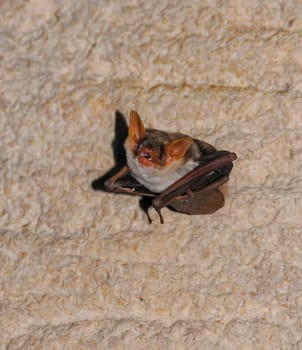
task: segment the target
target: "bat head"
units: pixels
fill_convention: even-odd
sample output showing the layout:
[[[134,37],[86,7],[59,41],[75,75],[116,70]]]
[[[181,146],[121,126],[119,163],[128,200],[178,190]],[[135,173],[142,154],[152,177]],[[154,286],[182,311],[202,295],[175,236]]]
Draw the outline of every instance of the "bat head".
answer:
[[[184,136],[171,140],[169,140],[168,135],[164,143],[162,139],[163,137],[162,132],[156,130],[152,130],[152,133],[148,135],[138,113],[134,111],[130,111],[129,134],[129,144],[131,152],[135,155],[140,166],[146,168],[155,168],[160,169],[172,166],[173,164],[180,163],[181,160],[184,159],[187,152],[193,141],[192,137]]]

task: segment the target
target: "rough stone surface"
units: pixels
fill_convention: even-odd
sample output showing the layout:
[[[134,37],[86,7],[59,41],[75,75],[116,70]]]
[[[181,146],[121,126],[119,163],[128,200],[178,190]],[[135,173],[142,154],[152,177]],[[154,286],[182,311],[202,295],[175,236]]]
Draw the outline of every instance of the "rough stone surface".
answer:
[[[3,0],[0,5],[0,273],[0,349],[302,349],[302,12],[301,1],[250,0],[208,1],[64,0],[40,1]],[[115,127],[115,111],[120,110],[126,117],[131,109],[138,110],[147,126],[186,133],[239,154],[229,185],[226,207],[211,216],[185,216],[164,209],[165,224],[161,226],[155,213],[151,211],[153,222],[150,226],[136,198],[93,191],[90,182],[106,173],[114,164],[112,145]]]

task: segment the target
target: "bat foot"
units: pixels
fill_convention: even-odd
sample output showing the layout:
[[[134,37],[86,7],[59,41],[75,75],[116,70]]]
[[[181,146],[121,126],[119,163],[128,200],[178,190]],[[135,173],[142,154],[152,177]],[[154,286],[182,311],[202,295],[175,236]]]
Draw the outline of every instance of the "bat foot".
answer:
[[[160,218],[160,223],[163,224],[164,222],[163,215],[162,217],[161,211],[162,207],[160,201],[159,196],[155,196],[157,197],[154,197],[152,201],[152,205],[155,210],[158,214]]]
[[[155,207],[153,206],[155,210],[158,214],[160,219],[160,223],[163,224],[164,224],[164,220],[162,215],[161,212],[161,208],[157,207]]]
[[[151,206],[152,201],[150,197],[142,197],[139,202],[139,204],[141,208],[145,213],[147,217],[149,225],[150,224],[152,223],[152,220],[149,213],[149,209]]]

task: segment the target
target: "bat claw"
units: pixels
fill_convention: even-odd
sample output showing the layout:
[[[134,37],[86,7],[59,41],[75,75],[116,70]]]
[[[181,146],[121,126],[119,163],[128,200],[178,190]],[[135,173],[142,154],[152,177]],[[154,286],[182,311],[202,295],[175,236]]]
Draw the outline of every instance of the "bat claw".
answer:
[[[109,190],[113,190],[112,189],[114,186],[114,182],[113,182],[109,179],[105,181],[104,184],[105,188]]]
[[[134,192],[133,188],[124,188],[120,186],[118,182],[114,181],[113,182],[110,178],[109,180],[105,181],[104,185],[107,190],[111,192],[121,193],[128,194],[133,194]]]
[[[105,181],[104,185],[107,190],[108,188],[108,190],[113,192],[119,188],[118,184],[114,181],[113,181],[110,179],[109,179]]]
[[[186,194],[178,196],[177,198],[176,196],[176,200],[183,201],[187,201],[191,198],[192,198],[194,194],[192,190],[188,189],[186,192]]]
[[[155,210],[158,214],[160,219],[160,223],[163,224],[164,222],[163,216],[162,216],[161,212],[161,208],[159,207],[157,207],[153,205],[153,206]]]

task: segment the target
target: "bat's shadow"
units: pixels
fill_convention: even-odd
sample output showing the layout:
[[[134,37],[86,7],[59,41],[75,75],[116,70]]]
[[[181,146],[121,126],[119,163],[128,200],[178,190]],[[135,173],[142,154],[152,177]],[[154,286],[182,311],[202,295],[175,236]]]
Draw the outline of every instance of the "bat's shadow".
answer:
[[[111,177],[121,169],[126,163],[126,156],[124,148],[124,143],[128,135],[128,128],[126,120],[124,115],[121,112],[117,111],[115,113],[115,136],[111,144],[113,150],[113,154],[115,165],[108,171],[100,177],[92,181],[91,185],[94,190],[106,191],[105,184],[104,186],[105,181]]]
[[[125,151],[124,146],[125,141],[128,136],[128,127],[125,116],[119,111],[115,111],[115,135],[113,140],[111,146],[113,150],[113,154],[115,165],[108,171],[100,177],[92,181],[91,185],[93,190],[98,191],[106,191],[105,185],[104,185],[106,181],[120,170],[126,163],[126,155]],[[151,198],[146,197],[142,197],[139,202],[140,206],[147,216],[150,224],[151,220],[148,214],[148,210],[151,206],[152,201]]]

